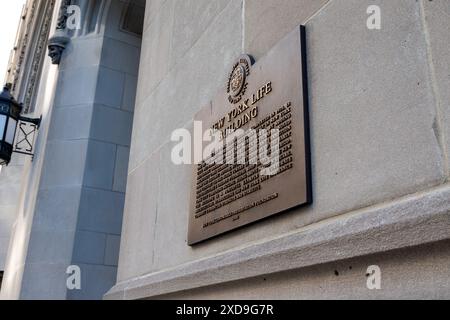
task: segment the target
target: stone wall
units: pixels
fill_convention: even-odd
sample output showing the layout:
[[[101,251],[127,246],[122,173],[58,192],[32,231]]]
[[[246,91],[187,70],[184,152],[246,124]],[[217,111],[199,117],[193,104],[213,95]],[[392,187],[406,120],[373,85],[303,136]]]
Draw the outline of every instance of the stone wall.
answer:
[[[21,181],[23,174],[23,168],[24,156],[16,155],[8,167],[2,167],[0,174],[0,271],[5,270],[5,266],[9,243],[11,232],[16,216],[17,208],[17,204],[19,200]]]
[[[92,23],[84,24],[83,29],[73,33],[71,39],[64,52],[59,66],[52,65],[47,58],[41,81],[37,111],[43,115],[43,125],[39,132],[35,161],[26,163],[17,219],[14,227],[2,291],[2,298],[11,299],[100,299],[115,282],[116,278],[130,143],[141,41],[140,34],[135,34],[123,29],[122,24],[129,2],[104,0],[96,11],[89,16]],[[66,286],[68,275],[66,271],[70,265],[79,266],[81,273],[81,290],[71,290]],[[145,8],[141,6],[138,12],[142,13]],[[139,17],[129,16],[137,22]]]
[[[4,84],[8,83],[11,85],[12,93],[16,100],[23,103],[23,113],[31,116],[35,106],[37,93],[44,60],[46,56],[46,44],[52,20],[51,14],[54,8],[54,1],[30,0],[25,2],[21,14],[17,16],[18,28],[14,47],[12,47]],[[15,153],[12,160],[8,167],[2,167],[0,174],[0,270],[4,270],[12,227],[16,217],[23,174],[23,165],[28,157]]]
[[[343,279],[327,275],[335,266],[314,267],[314,265],[349,259],[361,269],[372,259],[356,257],[372,255],[390,269],[415,263],[411,277],[423,270],[431,277],[430,260],[441,272],[435,275],[440,280],[448,279],[448,254],[443,245],[433,246],[432,258],[426,249],[409,249],[404,257],[386,252],[448,239],[450,201],[448,197],[450,106],[448,91],[450,79],[449,46],[446,40],[450,27],[448,1],[369,0],[230,0],[148,0],[147,5],[130,160],[117,285],[108,293],[107,298],[145,298],[213,285],[210,289],[184,293],[175,297],[237,297],[260,297],[256,292],[262,288],[261,297],[305,297],[356,297],[350,293],[356,281],[345,281],[346,293],[342,295],[331,285]],[[274,217],[192,247],[186,245],[189,198],[191,186],[191,167],[172,165],[170,134],[175,128],[191,128],[193,116],[224,87],[232,62],[242,53],[251,54],[258,60],[285,35],[299,24],[306,24],[312,148],[314,205]],[[439,281],[435,279],[416,287],[417,294],[407,294],[413,286],[405,277],[390,277],[397,291],[380,293],[377,297],[393,297],[408,296],[425,297]],[[382,30],[369,30],[366,25],[368,5],[380,5],[382,17]],[[293,284],[310,286],[326,282],[323,290],[289,290],[290,276]],[[298,271],[272,276],[265,286],[250,278],[291,269]],[[450,297],[448,287],[435,290],[434,297]],[[359,297],[370,297],[369,290],[360,290]],[[355,226],[349,216],[362,217]],[[330,232],[325,242],[322,232]]]

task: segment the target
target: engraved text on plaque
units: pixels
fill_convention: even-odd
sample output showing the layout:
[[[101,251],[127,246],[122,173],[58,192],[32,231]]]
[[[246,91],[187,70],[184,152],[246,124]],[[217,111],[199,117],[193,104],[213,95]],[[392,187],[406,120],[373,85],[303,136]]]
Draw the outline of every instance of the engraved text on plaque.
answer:
[[[194,166],[193,181],[190,209],[188,243],[192,245],[212,237],[298,206],[312,203],[309,149],[308,105],[306,76],[305,35],[304,27],[300,27],[284,38],[265,56],[254,64],[250,56],[242,56],[233,67],[224,90],[206,107],[197,114],[195,121],[201,121],[204,128],[209,128],[220,136],[223,140],[231,141],[220,152],[212,152],[209,160]],[[262,159],[260,151],[263,144],[268,144],[267,154],[277,161],[277,165],[272,167]],[[237,130],[256,133],[252,136],[248,134],[228,140],[230,133]],[[238,145],[244,146],[244,152],[238,152]],[[267,131],[267,136],[258,133]],[[276,149],[272,144],[276,140]]]

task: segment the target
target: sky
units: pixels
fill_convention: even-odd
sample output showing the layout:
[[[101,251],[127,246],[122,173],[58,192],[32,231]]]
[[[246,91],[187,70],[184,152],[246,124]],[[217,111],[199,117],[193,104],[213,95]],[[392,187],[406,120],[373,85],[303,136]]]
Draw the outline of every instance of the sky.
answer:
[[[25,4],[26,0],[0,0],[0,75],[1,87],[3,87],[9,58],[11,50],[13,49],[17,30],[23,5]]]

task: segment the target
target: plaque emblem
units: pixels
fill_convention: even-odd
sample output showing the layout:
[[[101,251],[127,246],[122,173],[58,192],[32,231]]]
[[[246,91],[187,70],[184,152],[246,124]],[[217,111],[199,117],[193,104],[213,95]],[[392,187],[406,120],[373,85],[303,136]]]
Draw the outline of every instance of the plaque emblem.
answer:
[[[252,63],[251,57],[247,55],[244,55],[240,57],[238,62],[234,65],[229,77],[227,87],[227,92],[229,95],[228,99],[230,103],[235,104],[241,101],[242,98],[245,94],[248,85],[247,80],[250,75],[250,70]]]

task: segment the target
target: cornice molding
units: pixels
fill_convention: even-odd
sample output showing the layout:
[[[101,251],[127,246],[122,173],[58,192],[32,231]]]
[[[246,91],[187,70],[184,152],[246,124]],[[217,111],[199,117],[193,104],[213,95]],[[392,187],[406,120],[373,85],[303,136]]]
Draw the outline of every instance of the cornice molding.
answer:
[[[379,205],[370,207],[322,221],[285,235],[232,250],[165,270],[141,276],[120,282],[105,295],[105,299],[125,299],[130,300],[151,298],[178,292],[291,270],[399,249],[427,244],[450,239],[450,185],[447,184],[436,188]]]

